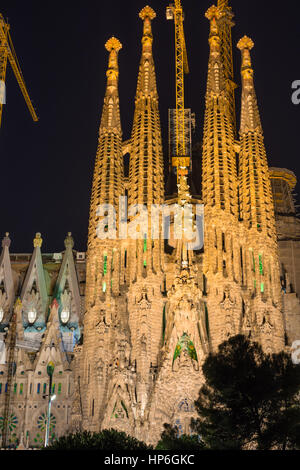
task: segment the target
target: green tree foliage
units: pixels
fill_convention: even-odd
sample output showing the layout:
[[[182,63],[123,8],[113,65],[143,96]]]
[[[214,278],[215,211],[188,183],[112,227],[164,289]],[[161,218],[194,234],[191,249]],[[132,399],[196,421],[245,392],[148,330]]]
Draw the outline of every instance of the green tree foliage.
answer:
[[[86,431],[73,434],[69,434],[60,438],[57,441],[47,448],[47,450],[90,450],[121,451],[125,450],[128,451],[151,450],[153,448],[148,446],[143,442],[139,441],[123,432],[119,432],[112,429],[110,430],[104,430],[98,433],[91,433]]]
[[[203,371],[206,381],[200,390],[199,397],[195,404],[199,418],[192,421],[192,427],[210,449],[283,449],[300,449],[300,366],[293,364],[289,355],[283,352],[271,355],[265,354],[258,343],[251,342],[242,335],[238,335],[221,344],[217,353],[208,356],[203,366]]]
[[[182,435],[178,438],[178,428],[172,426],[168,424],[164,424],[165,429],[162,434],[161,438],[156,447],[156,450],[171,450],[178,451],[198,451],[204,449],[204,444],[199,439],[198,435]]]

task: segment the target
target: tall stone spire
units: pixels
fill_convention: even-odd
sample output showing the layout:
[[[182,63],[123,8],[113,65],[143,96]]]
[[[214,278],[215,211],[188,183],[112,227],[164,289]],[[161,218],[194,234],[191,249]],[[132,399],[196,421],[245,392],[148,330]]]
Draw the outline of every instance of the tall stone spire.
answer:
[[[284,344],[284,328],[282,314],[282,302],[280,280],[280,270],[275,221],[274,205],[262,127],[259,113],[254,85],[252,64],[250,52],[254,45],[253,41],[245,35],[238,43],[237,47],[241,50],[242,58],[242,64],[241,68],[242,82],[239,176],[239,189],[240,215],[243,222],[245,233],[244,237],[245,241],[244,259],[243,263],[246,268],[245,279],[248,289],[252,293],[250,303],[252,312],[255,312],[256,319],[252,327],[252,337],[261,342],[266,351],[281,350]]]
[[[220,19],[221,15],[217,7],[213,6],[207,11],[206,16],[210,21],[210,37],[209,35],[210,53],[208,73],[204,131],[203,154],[203,199],[205,204],[210,207],[214,207],[237,217],[237,180],[234,141],[234,135],[229,103],[229,97],[227,89],[221,52],[221,42],[218,23]]]
[[[152,204],[162,204],[164,196],[163,169],[163,158],[158,97],[154,62],[152,52],[153,39],[151,22],[157,15],[151,7],[147,6],[141,10],[139,15],[143,22],[142,55],[140,63],[135,103],[135,110],[131,141],[129,185],[129,205],[133,206],[138,204],[147,206],[150,215]],[[157,273],[161,268],[161,246],[160,239],[151,244],[152,232],[151,221],[149,216],[148,226],[141,235],[146,239],[134,243],[137,254],[137,260],[132,267],[131,274],[132,279],[153,270]]]
[[[117,325],[112,326],[112,317],[118,323],[122,315],[120,287],[121,243],[118,232],[119,197],[123,195],[123,176],[122,133],[120,119],[118,88],[118,53],[122,47],[117,38],[113,37],[107,41],[105,46],[109,53],[106,91],[99,134],[99,140],[94,173],[90,213],[89,235],[87,259],[84,328],[84,337],[81,360],[81,366],[83,373],[81,377],[81,392],[83,416],[83,427],[89,427],[96,431],[100,427],[103,410],[106,404],[107,384],[107,377],[109,365],[112,361],[112,353],[110,345],[114,343]]]
[[[135,110],[131,142],[129,185],[129,205],[132,210],[134,205],[139,205],[138,211],[141,215],[141,206],[146,208],[144,221],[140,225],[139,239],[130,241],[129,260],[130,282],[128,298],[129,325],[132,345],[131,360],[135,364],[137,376],[141,378],[136,388],[138,404],[136,414],[143,422],[150,394],[153,370],[158,364],[162,332],[161,327],[165,300],[162,295],[164,274],[162,269],[163,255],[163,244],[161,227],[153,227],[151,217],[151,205],[162,205],[164,201],[163,178],[163,159],[158,97],[152,48],[153,40],[151,22],[157,15],[151,7],[147,6],[141,10],[139,15],[143,22],[142,55],[140,63],[135,103]],[[136,221],[136,215],[128,213],[131,222]]]
[[[229,98],[230,113],[232,120],[234,131],[236,131],[236,124],[235,101],[235,90],[237,86],[234,81],[233,61],[232,40],[232,28],[234,24],[233,20],[234,16],[232,9],[229,5],[229,0],[218,0],[218,8],[221,14],[219,25],[220,25],[221,49],[223,62],[224,66],[224,70]]]
[[[239,262],[238,209],[237,178],[235,144],[232,114],[230,103],[230,96],[225,75],[221,44],[220,29],[219,25],[222,14],[216,6],[211,6],[206,13],[206,17],[210,20],[210,33],[209,37],[210,53],[209,59],[203,145],[203,188],[204,218],[205,224],[203,269],[204,281],[205,309],[212,347],[216,348],[219,343],[226,339],[224,326],[227,322],[230,326],[228,335],[237,333],[240,312],[238,305],[233,305],[230,314],[222,306],[223,300],[234,295],[237,288],[236,283],[240,268]]]
[[[240,203],[241,217],[246,223],[248,228],[263,232],[274,240],[276,239],[274,207],[267,158],[264,143],[263,132],[257,102],[253,78],[254,73],[252,68],[250,52],[254,45],[253,41],[245,35],[238,43],[238,47],[241,51],[242,55],[242,66],[241,70],[242,80],[242,97],[240,139],[241,148],[240,153],[239,180],[240,192]]]
[[[118,236],[119,198],[124,194],[123,181],[124,175],[122,149],[122,133],[120,119],[118,84],[119,71],[118,66],[118,54],[122,46],[118,39],[111,37],[104,46],[109,53],[109,58],[107,74],[107,85],[102,114],[94,173],[90,211],[88,250],[88,268],[87,272],[88,280],[87,300],[93,304],[96,300],[97,295],[110,294],[111,290],[118,290],[118,280],[113,278],[112,271],[108,266],[118,262],[118,255],[113,261],[113,253],[116,248],[116,240]],[[118,274],[118,270],[114,269],[115,278]]]
[[[105,46],[109,53],[109,61],[107,73],[107,85],[102,114],[99,136],[99,142],[96,157],[92,193],[90,212],[89,237],[89,247],[95,242],[97,227],[101,217],[97,215],[97,211],[100,204],[111,204],[118,213],[119,201],[119,197],[123,192],[123,178],[124,174],[123,170],[122,145],[122,133],[120,119],[118,84],[119,71],[118,66],[118,53],[122,47],[121,43],[114,36],[107,41]]]

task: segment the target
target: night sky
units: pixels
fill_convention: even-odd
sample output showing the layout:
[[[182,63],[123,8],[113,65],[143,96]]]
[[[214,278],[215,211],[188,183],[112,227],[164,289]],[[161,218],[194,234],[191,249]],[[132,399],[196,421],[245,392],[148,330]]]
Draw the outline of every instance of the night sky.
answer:
[[[7,104],[4,109],[0,140],[1,170],[0,198],[1,204],[0,235],[10,231],[12,241],[11,252],[32,252],[32,241],[36,232],[41,231],[44,240],[43,252],[62,252],[66,232],[72,231],[75,241],[75,249],[85,251],[86,247],[91,186],[101,113],[106,81],[107,53],[103,45],[110,36],[114,35],[124,44],[120,56],[120,102],[124,141],[130,137],[133,117],[134,99],[141,48],[142,21],[137,17],[139,12],[147,3],[143,0],[88,1],[84,2],[56,1],[46,2],[31,0],[1,0],[1,12],[11,25],[11,35],[29,92],[40,119],[39,123],[33,123],[10,66],[7,75]],[[282,3],[258,0],[231,0],[236,22],[233,34],[236,83],[240,84],[240,53],[236,47],[237,41],[246,33],[256,42],[252,53],[256,87],[270,165],[292,169],[300,179],[299,149],[300,127],[300,106],[293,105],[291,99],[291,85],[294,80],[300,80],[300,1],[290,0],[285,8]],[[208,55],[209,22],[203,15],[212,2],[205,0],[183,0],[186,17],[185,30],[191,74],[186,80],[186,107],[191,107],[196,114],[197,126],[195,141],[201,140],[202,135]],[[152,0],[148,3],[157,13],[157,18],[153,21],[154,49],[164,144],[164,151],[167,155],[167,125],[168,107],[174,107],[174,24],[165,20],[165,8],[169,2]],[[240,107],[240,88],[237,92],[237,107]]]

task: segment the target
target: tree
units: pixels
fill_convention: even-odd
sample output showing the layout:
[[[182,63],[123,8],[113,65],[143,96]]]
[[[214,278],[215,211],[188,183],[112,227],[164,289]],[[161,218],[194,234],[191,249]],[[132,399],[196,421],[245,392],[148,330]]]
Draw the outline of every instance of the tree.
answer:
[[[210,449],[300,449],[300,367],[293,364],[289,355],[283,352],[271,355],[265,354],[258,343],[251,342],[242,335],[238,335],[221,344],[217,353],[208,356],[203,366],[203,371],[206,381],[200,390],[199,397],[195,405],[200,418],[192,421],[192,427]]]
[[[183,435],[178,438],[178,430],[177,426],[173,427],[169,424],[164,424],[165,429],[162,434],[161,438],[156,447],[156,450],[161,450],[187,451],[195,451],[204,450],[204,445],[199,439],[198,435]]]
[[[48,450],[94,450],[117,451],[121,451],[125,450],[128,451],[151,450],[153,448],[148,446],[143,442],[139,441],[123,432],[119,432],[113,429],[109,430],[104,430],[98,433],[93,433],[85,431],[67,435],[62,437],[46,449]]]

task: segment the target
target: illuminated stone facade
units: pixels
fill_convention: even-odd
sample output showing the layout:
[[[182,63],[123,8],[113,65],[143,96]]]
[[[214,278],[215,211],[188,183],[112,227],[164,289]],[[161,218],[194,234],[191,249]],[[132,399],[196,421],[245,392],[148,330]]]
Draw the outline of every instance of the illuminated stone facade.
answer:
[[[250,52],[253,47],[251,39],[245,36],[237,43],[242,55],[242,82],[241,119],[239,139],[235,135],[233,89],[228,64],[224,64],[224,30],[230,34],[232,14],[231,9],[224,29],[224,8],[211,7],[205,14],[210,23],[208,72],[202,158],[202,200],[191,194],[186,179],[181,177],[176,194],[164,195],[163,158],[158,96],[152,48],[153,41],[152,22],[156,15],[149,6],[139,13],[143,22],[142,51],[139,69],[132,136],[123,143],[119,105],[118,86],[119,78],[118,55],[122,47],[114,36],[105,44],[109,54],[106,90],[100,127],[92,191],[87,255],[75,252],[71,233],[65,239],[65,250],[62,254],[42,255],[42,236],[36,235],[33,255],[9,255],[10,240],[8,236],[3,239],[0,263],[0,416],[8,419],[6,442],[21,439],[30,446],[43,445],[47,402],[42,396],[49,393],[47,367],[51,360],[55,365],[53,384],[57,397],[52,406],[52,434],[58,436],[70,431],[86,429],[93,431],[108,428],[122,430],[150,443],[157,441],[166,422],[177,425],[180,433],[190,431],[190,420],[194,413],[194,403],[203,380],[201,365],[210,351],[215,351],[220,343],[239,332],[261,343],[267,352],[289,350],[294,340],[300,338],[300,279],[299,256],[300,230],[291,192],[297,182],[292,171],[268,168],[262,128],[255,92]],[[204,250],[188,251],[186,239],[165,242],[160,230],[152,241],[152,220],[141,227],[142,239],[112,237],[105,239],[100,236],[101,228],[105,232],[114,217],[109,208],[116,208],[115,229],[120,231],[122,218],[134,223],[136,216],[119,205],[119,197],[128,195],[128,207],[138,204],[149,208],[154,204],[204,204]],[[123,156],[130,153],[129,179],[125,178]],[[8,379],[9,366],[14,366]]]

